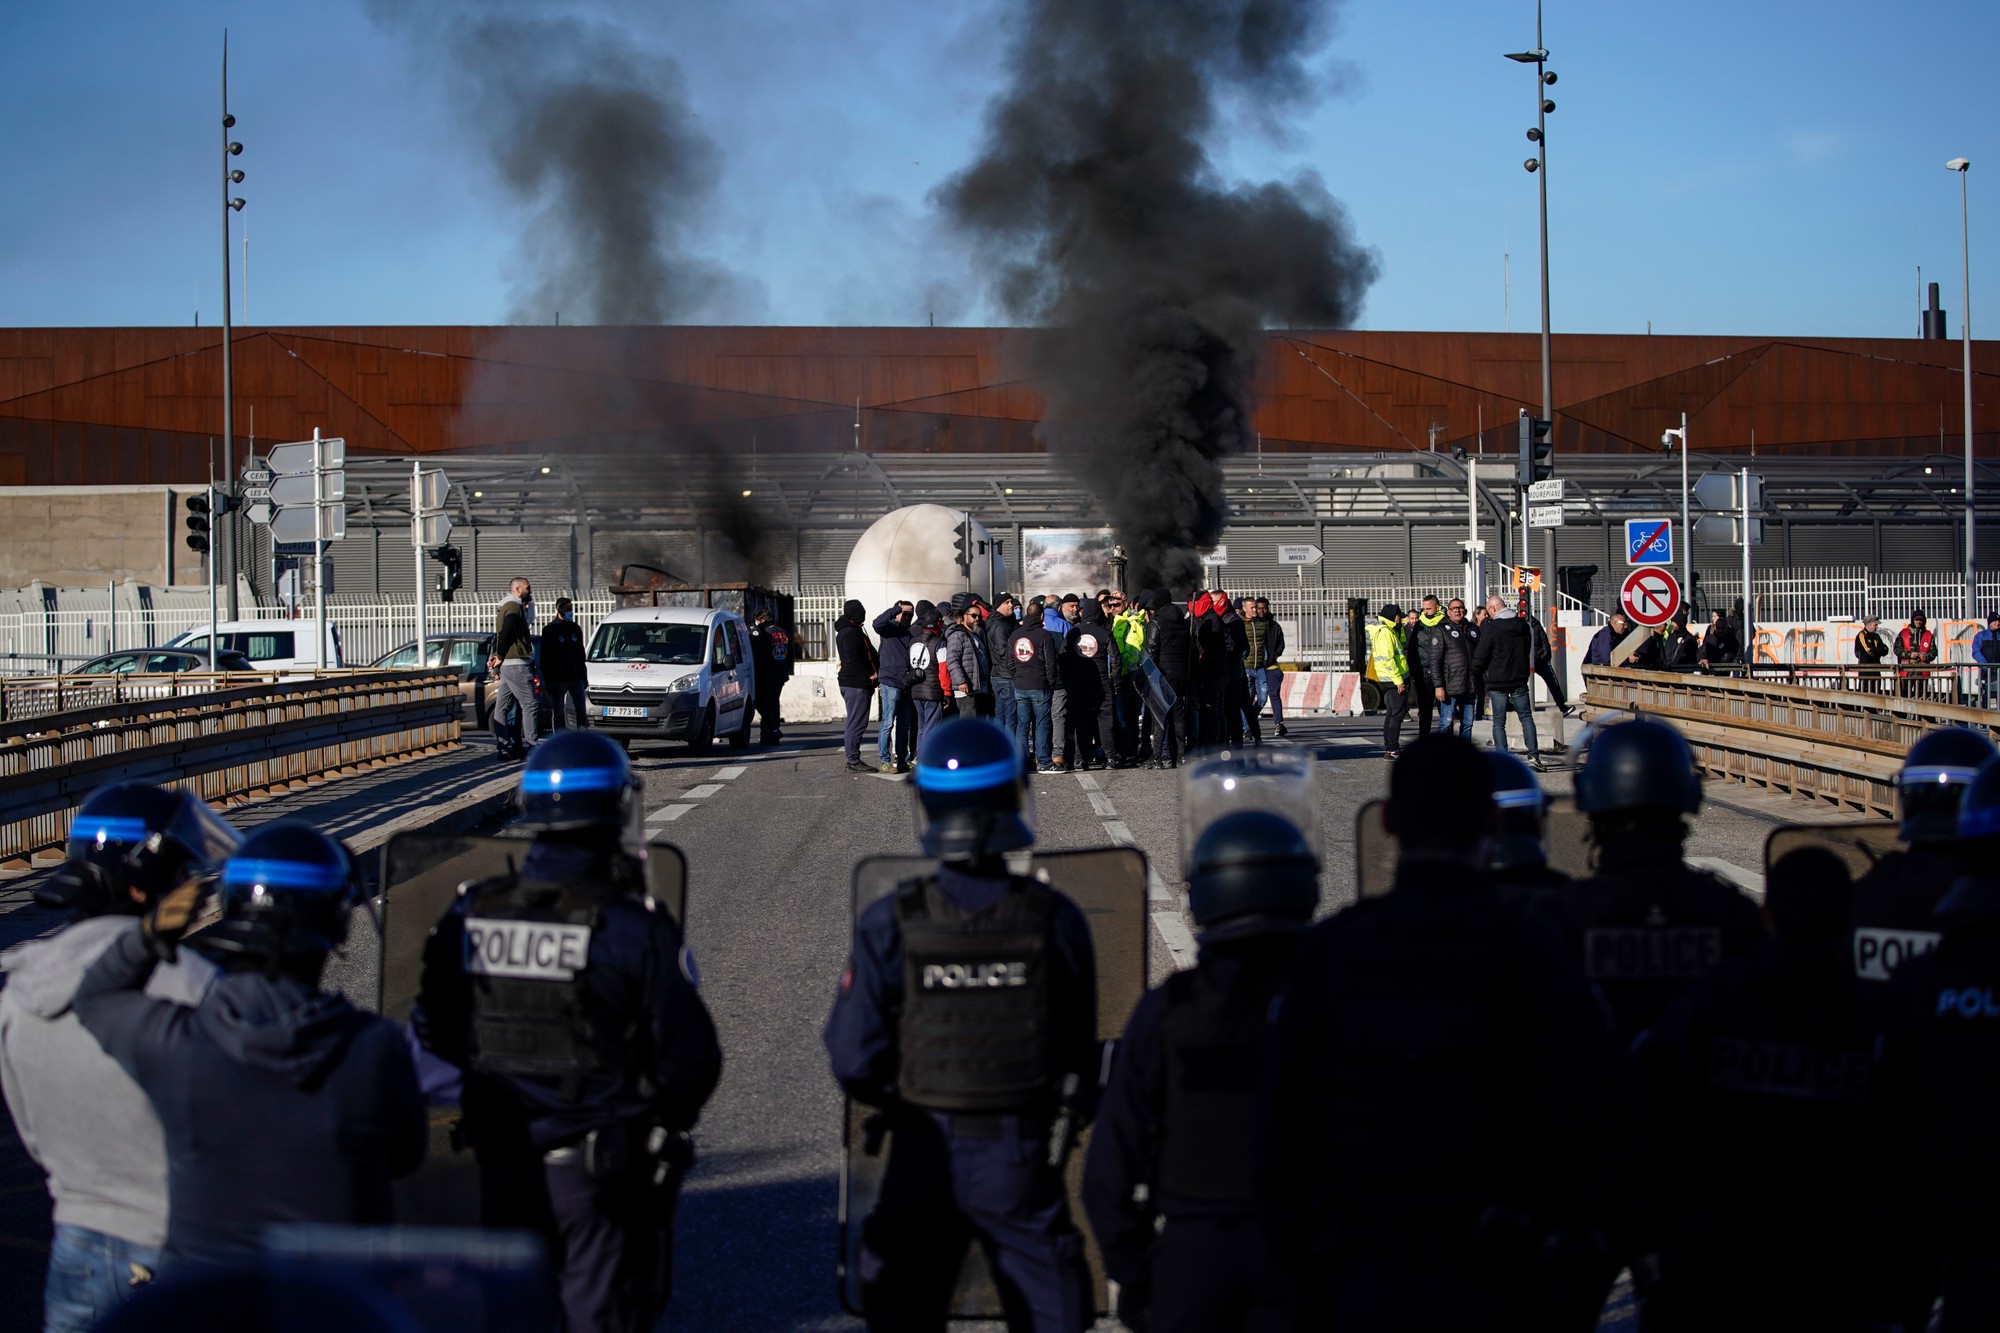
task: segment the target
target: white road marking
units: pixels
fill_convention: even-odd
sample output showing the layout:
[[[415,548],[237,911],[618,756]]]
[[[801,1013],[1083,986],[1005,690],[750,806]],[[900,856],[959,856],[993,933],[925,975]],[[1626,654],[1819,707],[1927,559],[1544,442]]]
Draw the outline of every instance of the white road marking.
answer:
[[[732,765],[720,769],[713,777],[718,781],[730,781],[740,777],[747,771],[747,765]]]
[[[1122,820],[1109,820],[1104,822],[1103,827],[1107,836],[1116,844],[1124,846],[1137,846],[1136,841],[1128,827]]]
[[[1102,818],[1111,819],[1116,818],[1117,814],[1115,807],[1109,798],[1100,792],[1096,791],[1091,791],[1087,793],[1091,805],[1096,814]]]
[[[681,817],[691,810],[696,809],[695,805],[678,803],[665,806],[651,813],[647,819],[648,823],[672,821]]]
[[[908,775],[902,774],[893,774],[877,772],[872,775],[883,780],[902,782],[906,781]]]
[[[1724,859],[1711,857],[1689,857],[1686,863],[1691,867],[1708,871],[1724,879],[1758,900],[1762,900],[1765,889],[1764,876],[1744,869]]]
[[[1100,784],[1092,774],[1079,772],[1075,775],[1079,784],[1084,790],[1094,792],[1100,790]]]
[[[1153,922],[1177,968],[1184,970],[1193,966],[1197,957],[1197,947],[1191,932],[1178,910],[1159,910],[1152,913]]]
[[[722,784],[710,782],[697,785],[688,789],[684,794],[687,799],[703,799],[723,790]]]
[[[1178,902],[1178,896],[1166,883],[1154,867],[1149,858],[1147,870],[1149,897],[1154,901]]]

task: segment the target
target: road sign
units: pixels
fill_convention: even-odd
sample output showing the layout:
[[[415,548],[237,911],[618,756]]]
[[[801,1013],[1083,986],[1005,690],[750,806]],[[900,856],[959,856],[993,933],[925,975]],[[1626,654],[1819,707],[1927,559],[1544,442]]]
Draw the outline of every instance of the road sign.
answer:
[[[1278,550],[1278,560],[1281,565],[1308,565],[1318,563],[1323,559],[1323,551],[1313,544],[1297,544],[1295,545],[1279,545]]]
[[[1705,545],[1737,546],[1743,544],[1739,531],[1743,523],[1739,517],[1721,514],[1699,516],[1694,522],[1694,536],[1696,541]],[[1750,521],[1750,546],[1764,545],[1764,519],[1753,517]]]
[[[272,539],[276,542],[311,542],[315,540],[314,515],[316,510],[309,505],[302,508],[284,508],[277,511],[270,525]],[[319,511],[323,516],[321,528],[317,535],[321,540],[330,541],[343,539],[346,534],[346,506],[334,503]]]
[[[255,500],[248,503],[243,511],[246,519],[253,524],[264,525],[271,523],[276,512],[273,506],[266,500]]]
[[[269,487],[275,474],[270,469],[262,466],[247,466],[240,473],[242,485],[246,488]]]
[[[1546,505],[1532,506],[1528,509],[1528,524],[1531,529],[1558,528],[1564,526],[1564,509],[1560,503]]]
[[[1656,627],[1666,623],[1681,606],[1681,589],[1678,581],[1668,569],[1642,567],[1629,573],[1621,590],[1621,604],[1632,621],[1638,625]]]
[[[240,499],[246,503],[267,502],[272,500],[271,486],[267,485],[245,486],[238,491]]]
[[[1692,489],[1693,498],[1700,507],[1709,510],[1739,512],[1744,507],[1739,485],[1741,478],[1737,473],[1711,472],[1697,479]],[[1749,508],[1754,512],[1763,508],[1762,477],[1752,473],[1749,477]]]
[[[273,447],[266,461],[269,470],[279,476],[311,474],[314,467],[314,441],[309,440],[282,444]],[[344,467],[344,437],[324,438],[318,442],[322,452],[320,464],[327,471]]]
[[[1556,478],[1533,482],[1528,488],[1528,500],[1530,504],[1561,504],[1564,500],[1564,480]]]
[[[315,478],[310,475],[286,475],[275,478],[269,490],[269,496],[273,503],[282,508],[297,507],[310,507],[314,502]],[[345,471],[330,471],[321,474],[318,480],[322,499],[327,502],[338,502],[345,498]]]
[[[447,474],[442,469],[417,473],[416,509],[421,513],[434,512],[443,508],[450,491],[450,482]]]
[[[1206,554],[1201,557],[1202,563],[1209,566],[1226,566],[1228,562],[1227,545],[1217,545],[1212,552]]]
[[[1672,565],[1675,560],[1671,518],[1643,518],[1625,520],[1625,547],[1628,565]]]
[[[413,544],[421,550],[443,545],[448,541],[453,526],[450,517],[442,512],[422,515],[413,520],[412,534]]]
[[[1518,591],[1539,591],[1542,585],[1542,571],[1535,567],[1516,567],[1514,574],[1514,588]]]

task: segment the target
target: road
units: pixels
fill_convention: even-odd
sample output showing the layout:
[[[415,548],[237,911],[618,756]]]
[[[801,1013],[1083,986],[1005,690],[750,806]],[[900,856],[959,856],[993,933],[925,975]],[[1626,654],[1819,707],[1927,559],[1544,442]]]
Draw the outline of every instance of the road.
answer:
[[[689,935],[727,1056],[723,1081],[697,1132],[703,1154],[681,1208],[675,1301],[662,1327],[679,1330],[815,1330],[859,1327],[838,1308],[834,1272],[842,1102],[827,1072],[820,1034],[846,956],[848,890],[852,865],[866,854],[915,851],[913,794],[905,781],[845,772],[836,728],[803,725],[774,750],[691,759],[679,750],[637,754],[654,828],[686,851],[690,864]],[[1147,852],[1164,885],[1178,890],[1178,775],[1139,770],[1038,777],[1034,787],[1044,848],[1100,847],[1129,838]],[[1315,754],[1329,910],[1354,899],[1354,810],[1387,789],[1377,719],[1314,720],[1294,725],[1288,742]],[[1754,876],[1768,829],[1802,810],[1719,791],[1697,826],[1689,850]],[[1177,895],[1154,903],[1151,972],[1161,977],[1190,940]],[[1558,772],[1549,786],[1566,791],[1567,776]]]

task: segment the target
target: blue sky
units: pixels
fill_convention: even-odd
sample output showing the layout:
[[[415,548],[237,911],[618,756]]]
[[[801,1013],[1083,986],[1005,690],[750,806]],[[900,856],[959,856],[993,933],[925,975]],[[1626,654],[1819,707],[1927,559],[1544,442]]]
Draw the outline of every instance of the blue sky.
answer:
[[[20,0],[0,8],[0,171],[0,326],[215,323],[220,307],[215,65],[222,28],[231,29],[231,98],[245,150],[250,321],[259,324],[492,323],[511,314],[521,221],[448,104],[436,59],[373,25],[356,0]],[[1552,288],[1557,331],[1897,336],[1915,333],[1919,264],[1960,328],[1958,186],[1943,161],[1969,155],[1976,333],[2000,318],[1999,4],[1966,0],[1549,0],[1546,38],[1559,79],[1550,125]],[[982,323],[994,318],[973,274],[932,223],[928,194],[976,150],[983,106],[1002,81],[1002,0],[734,0],[725,6],[603,0],[571,7],[626,26],[641,44],[673,55],[725,164],[700,250],[745,278],[718,323]],[[1277,136],[1240,124],[1216,153],[1225,174],[1249,180],[1318,169],[1382,260],[1360,327],[1435,330],[1531,329],[1538,322],[1535,181],[1522,168],[1533,107],[1532,75],[1500,54],[1533,46],[1533,0],[1347,0],[1326,56],[1351,68],[1344,87],[1289,120]],[[1511,318],[1503,299],[1503,253],[1511,253]]]

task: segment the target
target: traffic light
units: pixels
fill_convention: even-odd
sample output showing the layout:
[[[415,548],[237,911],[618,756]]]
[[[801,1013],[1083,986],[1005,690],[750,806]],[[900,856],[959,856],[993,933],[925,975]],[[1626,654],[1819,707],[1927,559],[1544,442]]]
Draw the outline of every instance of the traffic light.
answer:
[[[954,542],[956,563],[961,572],[969,574],[972,563],[970,547],[970,521],[968,516],[956,530]]]
[[[446,572],[438,577],[437,590],[440,600],[446,602],[452,601],[455,593],[462,585],[462,551],[455,546],[445,545],[428,551],[429,557],[443,564]]]
[[[1550,437],[1553,422],[1523,414],[1519,423],[1519,484],[1524,487],[1551,477],[1554,471],[1551,455],[1553,446]]]
[[[188,547],[204,556],[210,551],[211,539],[211,516],[215,513],[211,492],[204,491],[187,497],[186,501],[187,515],[186,519],[187,531],[185,540]]]

